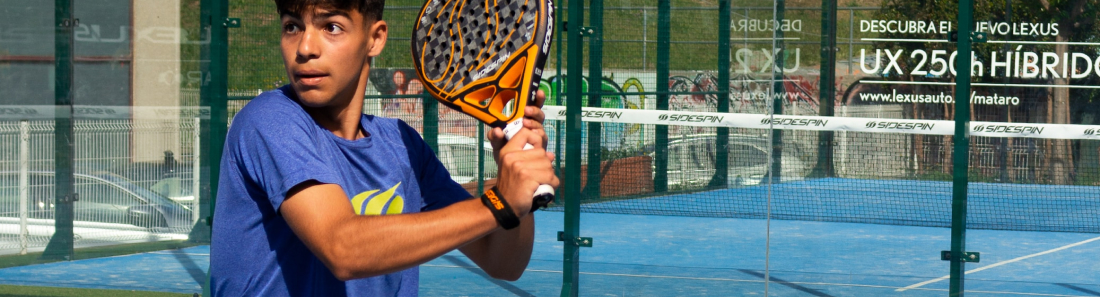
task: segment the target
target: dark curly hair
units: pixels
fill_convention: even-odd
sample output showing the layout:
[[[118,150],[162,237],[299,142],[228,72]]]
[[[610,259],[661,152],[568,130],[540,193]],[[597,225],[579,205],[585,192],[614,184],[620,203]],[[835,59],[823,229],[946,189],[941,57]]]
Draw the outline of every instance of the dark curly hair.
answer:
[[[280,15],[291,14],[300,15],[307,9],[315,7],[327,9],[346,11],[357,11],[367,19],[372,20],[381,20],[385,3],[385,0],[274,0],[278,11]]]

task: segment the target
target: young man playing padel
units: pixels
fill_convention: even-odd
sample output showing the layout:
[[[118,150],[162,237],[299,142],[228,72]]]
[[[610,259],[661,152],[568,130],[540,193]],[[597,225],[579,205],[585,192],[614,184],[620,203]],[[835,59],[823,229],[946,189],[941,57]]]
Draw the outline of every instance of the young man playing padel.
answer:
[[[282,23],[281,49],[290,84],[257,96],[235,116],[226,140],[214,218],[211,252],[211,289],[214,296],[416,296],[418,288],[417,266],[457,248],[492,277],[517,280],[529,262],[533,241],[532,195],[539,184],[559,185],[551,166],[552,155],[543,150],[546,136],[542,128],[541,93],[534,106],[527,107],[523,130],[506,143],[500,128],[488,132],[501,173],[496,187],[481,198],[473,198],[453,180],[417,132],[400,120],[363,115],[362,108],[370,61],[382,51],[387,37],[387,24],[382,20],[383,0],[275,0]],[[503,202],[521,219],[518,227],[505,231],[497,221],[501,213],[490,210],[485,201]],[[522,150],[528,142],[536,149]]]

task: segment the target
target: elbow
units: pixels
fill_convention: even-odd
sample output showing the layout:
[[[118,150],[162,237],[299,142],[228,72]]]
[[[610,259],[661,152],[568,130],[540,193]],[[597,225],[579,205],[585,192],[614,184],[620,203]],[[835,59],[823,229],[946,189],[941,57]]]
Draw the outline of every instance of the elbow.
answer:
[[[521,278],[521,277],[525,269],[511,269],[507,270],[499,269],[495,271],[485,271],[489,276],[495,279],[503,280],[508,281],[516,281]]]
[[[352,267],[351,265],[343,264],[330,263],[326,265],[335,278],[341,281],[348,281],[356,279],[371,277],[388,273],[388,272],[376,269],[372,267]]]
[[[366,259],[375,259],[366,254],[370,251],[360,251],[357,253],[353,252],[349,249],[338,249],[336,250],[331,250],[321,260],[329,270],[335,278],[341,281],[345,281],[385,274],[387,272],[375,267],[376,262],[370,263],[365,263]]]
[[[342,260],[344,258],[334,257],[324,261],[330,272],[340,281],[347,281],[359,278],[366,277],[361,269],[357,269],[350,264],[353,262]]]
[[[344,282],[352,280],[357,278],[354,272],[350,270],[345,268],[335,267],[330,267],[330,270],[337,279]]]

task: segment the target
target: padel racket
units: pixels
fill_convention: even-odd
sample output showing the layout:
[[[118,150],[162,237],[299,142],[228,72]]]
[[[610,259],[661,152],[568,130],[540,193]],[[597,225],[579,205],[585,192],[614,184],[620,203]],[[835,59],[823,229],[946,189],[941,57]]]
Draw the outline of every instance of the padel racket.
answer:
[[[535,98],[552,37],[553,23],[553,0],[428,0],[422,8],[414,28],[412,42],[412,54],[417,74],[430,94],[445,105],[476,118],[490,126],[502,128],[506,138],[511,139],[522,127],[525,106]],[[532,210],[545,206],[553,201],[554,191],[550,185],[541,185],[535,192]],[[525,149],[532,148],[529,143]]]

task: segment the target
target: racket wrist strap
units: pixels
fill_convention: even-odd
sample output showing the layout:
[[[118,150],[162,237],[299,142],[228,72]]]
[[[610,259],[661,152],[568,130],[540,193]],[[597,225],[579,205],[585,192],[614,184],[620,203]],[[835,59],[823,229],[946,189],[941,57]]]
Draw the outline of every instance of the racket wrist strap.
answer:
[[[513,210],[506,201],[499,193],[499,192],[495,186],[485,191],[481,197],[481,201],[492,213],[497,222],[503,229],[508,230],[515,228],[520,224],[520,221]]]

